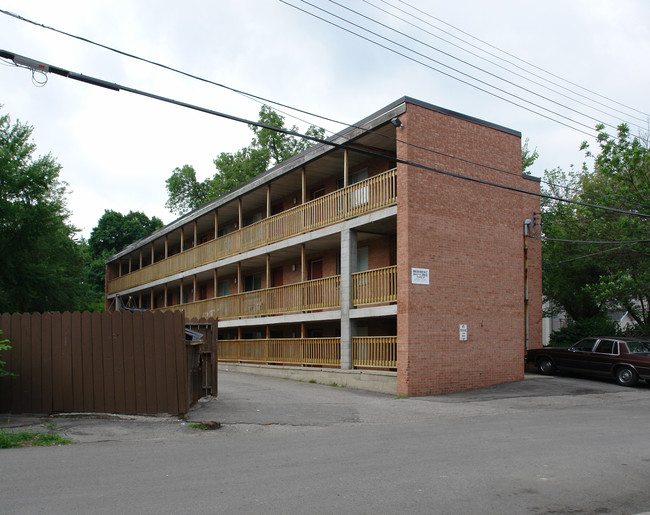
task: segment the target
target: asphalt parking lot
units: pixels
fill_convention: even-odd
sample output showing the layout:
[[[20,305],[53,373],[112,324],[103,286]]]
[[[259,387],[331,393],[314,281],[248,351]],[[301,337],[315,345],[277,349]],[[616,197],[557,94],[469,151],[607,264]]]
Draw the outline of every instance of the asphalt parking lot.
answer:
[[[0,427],[29,427],[63,432],[77,444],[52,448],[9,449],[0,451],[0,511],[11,513],[563,513],[641,513],[650,509],[648,428],[650,424],[650,389],[644,382],[632,390],[607,381],[566,377],[544,377],[532,374],[520,382],[451,395],[402,399],[375,393],[220,371],[219,398],[198,402],[185,421],[168,417],[100,418],[83,416],[50,418],[2,416]],[[221,429],[201,431],[190,426],[201,421],[220,422]]]

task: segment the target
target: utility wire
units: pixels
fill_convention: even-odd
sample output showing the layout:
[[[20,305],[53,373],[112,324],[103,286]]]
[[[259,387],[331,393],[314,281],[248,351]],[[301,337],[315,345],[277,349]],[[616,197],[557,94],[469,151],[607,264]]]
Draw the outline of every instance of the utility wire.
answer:
[[[631,244],[646,243],[650,243],[650,240],[645,239],[643,240],[620,240],[604,241],[584,240],[562,239],[544,237],[540,237],[530,236],[534,239],[539,239],[545,241],[561,242],[570,243],[593,244]]]
[[[266,98],[213,81],[149,59],[138,56],[80,36],[69,33],[59,29],[36,22],[14,13],[0,9],[0,13],[4,14],[34,25],[81,41],[127,57],[147,63],[178,74],[231,91],[251,99],[298,112],[346,127],[352,127],[389,139],[432,153],[495,171],[517,176],[522,174],[479,163],[419,145],[411,143],[374,131],[369,131],[363,127],[334,119]]]
[[[413,57],[335,23],[307,10],[292,4],[285,0],[278,0],[286,5],[358,37],[398,55],[437,72],[476,89],[526,110],[589,136],[593,138],[593,133],[585,131],[520,104],[512,100],[503,97],[495,93],[421,61]],[[479,83],[529,104],[591,130],[590,126],[560,114],[489,83],[454,68],[369,30],[310,3],[305,0],[299,0],[302,2],[374,35],[408,51],[451,70]]]
[[[403,0],[396,0],[400,3],[429,18],[434,19],[475,40],[533,68],[581,89],[606,100],[641,114],[646,117],[650,117],[649,114],[605,96],[546,70],[495,46],[461,29],[414,6]],[[492,54],[448,32],[444,31],[445,33],[497,58],[505,61],[522,69],[520,66],[494,54]],[[379,0],[398,9],[400,9],[384,0]],[[556,83],[552,83],[564,89],[570,90]],[[531,72],[526,72],[532,74],[540,78],[547,80],[543,77],[536,75]],[[589,97],[573,92],[585,98]]]
[[[445,51],[437,48],[404,32],[398,30],[342,4],[334,0],[328,0],[332,3],[360,17],[430,49],[446,56],[467,66],[525,92],[531,94],[574,113],[597,122],[605,123],[603,121],[575,109],[534,91],[514,82],[482,68]],[[388,40],[419,55],[426,56],[410,48],[389,39]],[[326,10],[322,9],[325,12],[339,19],[352,23]],[[608,127],[616,129],[614,125],[605,122]],[[383,38],[384,37],[370,30],[372,34]],[[507,94],[513,94],[499,88],[499,91],[503,91]],[[536,106],[546,110],[546,108],[533,103]],[[548,110],[555,114],[560,115],[556,111]],[[355,24],[354,25],[365,30],[369,30]],[[446,67],[447,66],[437,61],[433,61]],[[465,73],[453,68],[451,68],[460,73]],[[531,102],[520,97],[516,97],[522,100]],[[584,127],[592,128],[587,125]]]
[[[213,81],[155,61],[120,50],[84,37],[73,34],[29,19],[14,13],[0,9],[0,13],[13,17],[19,20],[104,49],[172,72],[231,91],[258,102],[276,105],[292,111],[295,111],[343,126],[355,128],[377,135],[383,138],[390,139],[424,151],[490,170],[519,177],[521,174],[455,156],[450,154],[395,138],[379,132],[369,130],[357,125],[347,123],[266,98]],[[542,180],[542,184],[579,192],[582,190],[559,185]],[[32,80],[36,86],[42,87],[47,81],[46,74],[44,80],[38,82],[34,78],[34,70]],[[597,198],[609,199],[609,197],[601,195]],[[6,65],[17,66],[14,62]],[[288,116],[292,116],[285,112]]]
[[[70,71],[12,53],[4,50],[0,50],[0,58],[4,58],[46,73],[50,72],[68,78],[115,91],[124,91],[215,116],[304,139],[335,148],[351,151],[372,157],[387,158],[384,154],[360,148],[347,144],[337,143],[330,139],[326,140],[287,129],[272,126],[259,122],[245,119],[234,115],[228,114],[141,90]],[[614,212],[646,219],[650,219],[650,214],[646,214],[571,200],[519,188],[456,173],[425,165],[420,163],[395,157],[390,159],[395,162],[434,173],[496,188],[531,196],[545,198],[593,208],[609,212]]]
[[[428,30],[373,3],[368,0],[362,0],[367,4],[382,12],[423,32],[473,56],[518,77],[568,99],[590,109],[611,117],[616,117],[618,116],[570,96],[541,82],[532,79],[523,74],[510,69],[505,66],[487,58],[460,45],[442,37],[429,30]],[[624,112],[591,99],[587,98],[591,102],[605,107],[621,115],[643,121],[647,120]],[[586,97],[554,83],[545,78],[540,77],[533,73],[527,71],[514,63],[510,64],[534,77],[538,77],[548,83],[553,84],[563,89],[581,97],[586,98]],[[430,23],[425,21],[424,23],[463,42],[472,47],[477,47]],[[385,0],[379,0],[384,3],[406,14],[415,18],[415,16],[391,4]],[[503,59],[485,50],[481,49],[479,50],[498,59],[503,60]],[[630,123],[641,130],[646,128],[634,123]],[[415,19],[422,21],[420,17]],[[425,44],[418,40],[416,41]]]

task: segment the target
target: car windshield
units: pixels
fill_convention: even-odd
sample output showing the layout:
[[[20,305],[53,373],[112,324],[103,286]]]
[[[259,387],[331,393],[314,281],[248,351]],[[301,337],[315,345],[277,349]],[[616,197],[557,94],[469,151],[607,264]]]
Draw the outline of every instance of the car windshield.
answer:
[[[627,344],[630,353],[646,353],[650,352],[650,341],[644,341],[641,340],[637,341],[628,341]]]

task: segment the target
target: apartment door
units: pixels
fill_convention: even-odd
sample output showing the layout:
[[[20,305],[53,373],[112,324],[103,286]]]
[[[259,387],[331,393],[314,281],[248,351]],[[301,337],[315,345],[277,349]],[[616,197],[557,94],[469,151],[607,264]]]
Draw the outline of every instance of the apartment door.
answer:
[[[323,303],[323,285],[319,282],[317,283],[313,283],[309,285],[308,294],[308,304],[311,309],[321,307]],[[323,263],[322,259],[317,259],[309,261],[309,279],[313,281],[323,277]]]
[[[310,261],[309,275],[309,279],[312,280],[319,279],[323,277],[323,263],[322,259],[316,259]]]
[[[278,287],[283,285],[283,268],[281,267],[276,267],[278,268],[273,268],[271,271],[271,287]]]

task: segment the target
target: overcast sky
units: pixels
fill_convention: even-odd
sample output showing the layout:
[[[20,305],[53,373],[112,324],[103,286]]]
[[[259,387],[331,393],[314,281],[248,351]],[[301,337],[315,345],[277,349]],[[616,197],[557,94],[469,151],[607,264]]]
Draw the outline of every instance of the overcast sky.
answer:
[[[616,127],[622,120],[632,124],[633,134],[647,128],[650,109],[650,3],[646,0],[547,0],[541,1],[485,0],[349,0],[345,5],[402,33],[398,34],[325,0],[309,0],[313,4],[400,43],[401,47],[352,26],[346,27],[410,57],[406,58],[289,6],[287,2],[344,26],[342,22],[300,0],[139,1],[127,0],[96,1],[0,0],[0,8],[31,20],[195,75],[212,81],[346,123],[354,123],[404,95],[518,130],[541,155],[532,173],[540,177],[544,169],[584,162],[579,146],[599,120]],[[105,209],[142,211],[167,223],[177,218],[165,209],[165,181],[176,167],[191,163],[201,180],[214,174],[213,159],[221,152],[233,152],[249,143],[253,133],[243,124],[124,92],[117,93],[49,73],[45,86],[34,85],[31,72],[0,60],[0,113],[34,126],[33,140],[40,155],[50,152],[62,166],[61,178],[69,184],[68,204],[74,223],[87,238]],[[0,13],[0,48],[68,70],[256,121],[260,104],[241,95],[115,53]],[[337,132],[344,127],[300,114],[303,121],[287,116],[288,125],[297,124],[302,131],[312,122]],[[492,65],[441,38],[491,60]],[[433,69],[461,78],[465,84]],[[570,128],[531,111],[559,120]],[[538,67],[526,66],[513,55]]]

